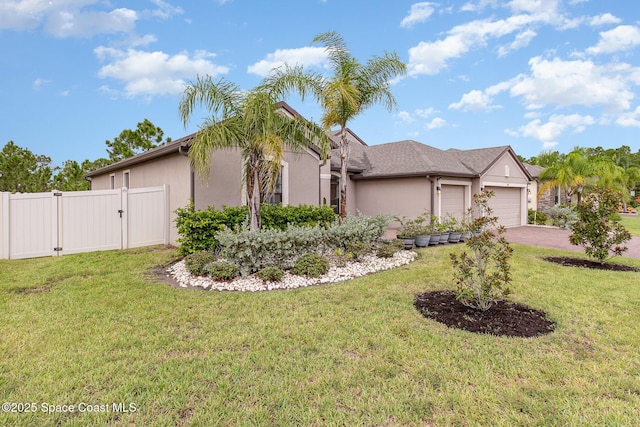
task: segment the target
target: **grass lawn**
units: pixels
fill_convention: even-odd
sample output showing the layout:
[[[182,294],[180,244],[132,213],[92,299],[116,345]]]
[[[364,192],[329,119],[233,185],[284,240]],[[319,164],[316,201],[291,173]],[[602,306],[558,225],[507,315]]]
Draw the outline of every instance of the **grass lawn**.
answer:
[[[173,260],[175,251],[163,248],[91,253],[52,258],[0,262],[0,395],[3,402],[34,403],[38,413],[0,413],[0,425],[256,425],[302,425],[553,426],[636,425],[640,417],[640,274],[587,271],[546,263],[541,256],[573,253],[514,245],[512,299],[545,311],[558,324],[555,333],[539,338],[522,339],[478,335],[450,328],[421,317],[412,304],[415,293],[451,287],[448,253],[464,248],[460,245],[421,249],[422,257],[412,265],[334,285],[265,293],[235,293],[177,289],[145,279],[147,268]],[[47,405],[79,405],[104,405],[110,412],[43,413]],[[640,267],[640,261],[627,258],[615,261]],[[120,403],[131,412],[115,412],[112,403]]]
[[[620,221],[623,226],[628,229],[630,233],[634,236],[640,236],[640,216],[628,216],[624,215]]]

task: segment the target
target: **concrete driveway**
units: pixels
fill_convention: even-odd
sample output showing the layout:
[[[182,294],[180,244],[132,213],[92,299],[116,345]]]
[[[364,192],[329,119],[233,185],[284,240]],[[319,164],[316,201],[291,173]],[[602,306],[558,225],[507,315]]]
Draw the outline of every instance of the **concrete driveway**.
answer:
[[[508,228],[505,237],[509,242],[550,248],[561,249],[579,252],[584,252],[583,247],[570,244],[569,239],[570,231],[565,229],[546,226],[527,225],[518,227]],[[640,237],[634,235],[631,240],[626,243],[628,250],[622,254],[625,257],[635,258],[640,259]]]

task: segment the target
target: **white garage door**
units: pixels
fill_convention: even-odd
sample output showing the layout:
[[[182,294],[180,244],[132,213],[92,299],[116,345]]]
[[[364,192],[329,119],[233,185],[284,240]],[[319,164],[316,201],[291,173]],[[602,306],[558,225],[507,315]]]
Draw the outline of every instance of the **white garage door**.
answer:
[[[441,213],[444,218],[447,214],[453,216],[458,219],[462,219],[464,212],[464,192],[465,186],[459,185],[441,185]]]
[[[493,211],[493,215],[498,217],[498,222],[506,227],[519,226],[521,225],[521,188],[497,187],[487,187],[487,190],[490,190],[494,192],[494,196],[489,201],[489,205]]]

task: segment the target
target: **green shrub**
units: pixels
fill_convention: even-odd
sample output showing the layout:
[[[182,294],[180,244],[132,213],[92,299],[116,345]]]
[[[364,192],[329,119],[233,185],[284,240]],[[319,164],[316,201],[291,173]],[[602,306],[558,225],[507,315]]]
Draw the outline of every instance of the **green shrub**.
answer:
[[[404,245],[402,241],[398,239],[388,240],[383,242],[378,248],[376,252],[376,255],[381,258],[391,258],[397,252],[404,249]]]
[[[266,282],[277,282],[281,281],[284,275],[284,271],[280,268],[276,267],[265,267],[256,273],[259,278]]]
[[[325,243],[328,248],[335,249],[339,248],[347,252],[351,250],[358,251],[362,244],[369,245],[371,250],[372,245],[376,244],[384,234],[386,229],[393,219],[393,216],[385,214],[381,214],[373,216],[360,215],[354,216],[348,216],[341,220],[336,221],[325,231]]]
[[[483,191],[482,194],[473,194],[475,209],[486,214],[474,219],[470,227],[474,230],[482,230],[479,234],[464,240],[469,252],[463,251],[458,255],[451,253],[450,257],[454,270],[454,279],[457,286],[456,293],[457,299],[464,304],[482,311],[486,311],[498,300],[509,294],[508,285],[511,281],[509,260],[513,251],[503,235],[506,231],[504,226],[498,226],[498,216],[492,216],[492,210],[489,206],[488,202],[493,193],[492,191]]]
[[[229,281],[234,279],[239,275],[239,271],[237,266],[229,262],[223,261],[216,261],[206,265],[205,269],[209,276],[217,280]]]
[[[309,253],[302,256],[296,260],[292,269],[291,270],[291,274],[300,275],[317,278],[327,273],[330,267],[329,261],[325,258],[315,253]]]
[[[571,207],[567,207],[562,205],[557,205],[547,210],[546,213],[553,226],[565,228],[570,228],[578,219],[575,211]]]
[[[187,270],[192,274],[200,276],[206,274],[205,266],[210,263],[214,262],[217,258],[213,252],[203,250],[190,254],[185,257],[185,266]]]
[[[544,212],[533,210],[535,209],[529,209],[528,212],[528,224],[539,224],[544,225],[547,221],[548,219]]]
[[[201,250],[213,250],[218,246],[217,233],[226,228],[233,230],[241,228],[248,220],[248,206],[233,207],[223,206],[221,211],[212,206],[204,210],[195,210],[192,202],[186,207],[175,210],[177,216],[176,220],[177,230],[180,236],[178,240],[180,244],[179,253],[185,255]],[[337,217],[329,206],[284,206],[263,204],[261,207],[262,229],[271,229],[286,230],[291,225],[309,227],[319,226],[323,228],[329,227]]]
[[[577,214],[579,219],[573,226],[573,231],[569,238],[570,242],[574,245],[582,245],[585,249],[585,254],[603,263],[611,254],[620,255],[629,248],[622,245],[631,238],[629,231],[618,222],[620,216],[617,211],[621,194],[614,192],[609,189],[599,189],[586,192],[581,203],[577,206]]]

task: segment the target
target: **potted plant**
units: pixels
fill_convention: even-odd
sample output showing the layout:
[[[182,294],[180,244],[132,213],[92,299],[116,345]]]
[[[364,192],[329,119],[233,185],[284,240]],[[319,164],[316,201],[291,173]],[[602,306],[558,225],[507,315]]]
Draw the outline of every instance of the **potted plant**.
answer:
[[[433,216],[431,216],[430,227],[430,238],[429,245],[436,245],[440,243],[440,238],[441,234],[439,226],[439,221],[437,217]]]
[[[449,234],[450,234],[449,227],[447,223],[446,219],[441,219],[439,223],[438,227],[440,231],[440,237],[439,242],[440,244],[444,244],[448,242]]]
[[[454,217],[449,217],[449,224],[450,232],[448,242],[451,243],[457,243],[461,241],[462,235],[462,226],[461,222]]]
[[[412,221],[410,225],[415,233],[416,235],[415,245],[418,247],[425,247],[429,245],[431,231],[430,226],[427,222],[427,216],[424,214]]]
[[[401,226],[400,230],[397,234],[397,238],[403,241],[404,248],[408,250],[413,248],[415,242],[416,236],[416,230],[414,225],[412,221],[407,222],[403,219],[395,218],[400,222]]]

